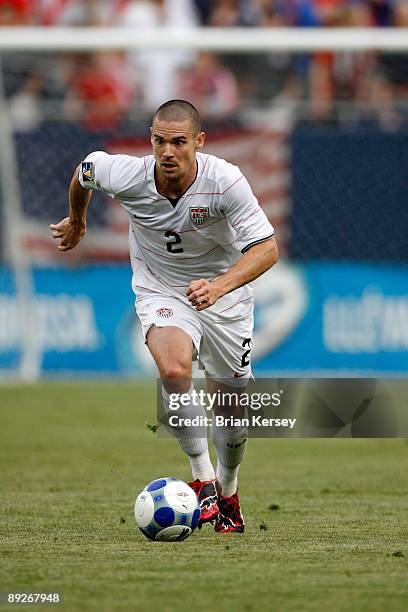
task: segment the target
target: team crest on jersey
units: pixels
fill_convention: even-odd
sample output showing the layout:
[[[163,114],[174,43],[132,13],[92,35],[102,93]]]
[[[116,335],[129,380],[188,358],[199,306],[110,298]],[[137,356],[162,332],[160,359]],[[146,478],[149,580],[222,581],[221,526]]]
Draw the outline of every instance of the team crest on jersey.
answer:
[[[93,182],[95,177],[94,165],[93,162],[82,162],[81,171],[82,169],[82,177],[84,182]]]
[[[190,217],[193,223],[198,226],[204,224],[209,218],[209,208],[207,207],[190,207]]]
[[[160,307],[162,308],[157,309],[156,312],[157,316],[167,318],[171,317],[173,314],[173,310],[170,308]]]

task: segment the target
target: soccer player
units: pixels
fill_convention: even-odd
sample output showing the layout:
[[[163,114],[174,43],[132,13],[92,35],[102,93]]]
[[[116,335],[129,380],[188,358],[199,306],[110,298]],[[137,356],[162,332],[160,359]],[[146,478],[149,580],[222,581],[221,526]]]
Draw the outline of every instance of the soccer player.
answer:
[[[204,406],[197,407],[193,401],[192,362],[196,355],[207,377],[208,391],[244,389],[251,375],[250,355],[253,324],[253,298],[250,283],[266,271],[277,261],[278,253],[273,230],[239,168],[224,160],[201,152],[205,139],[197,109],[185,100],[170,100],[158,108],[154,115],[151,130],[152,155],[142,158],[125,155],[110,155],[101,151],[90,153],[74,172],[69,191],[69,216],[50,227],[54,238],[60,240],[58,250],[65,252],[75,247],[84,236],[86,229],[86,212],[93,188],[103,191],[118,200],[129,215],[129,236],[131,261],[133,272],[132,287],[136,295],[136,309],[147,345],[160,371],[164,408],[168,412],[172,393],[185,394],[181,412],[183,417],[206,415]],[[192,487],[196,491],[201,507],[200,523],[213,522],[217,532],[244,532],[244,524],[237,491],[238,470],[245,454],[247,435],[245,428],[236,426],[212,427],[211,436],[217,455],[216,473],[211,463],[206,437],[197,435],[196,427],[173,427],[173,434],[190,460],[193,477]]]

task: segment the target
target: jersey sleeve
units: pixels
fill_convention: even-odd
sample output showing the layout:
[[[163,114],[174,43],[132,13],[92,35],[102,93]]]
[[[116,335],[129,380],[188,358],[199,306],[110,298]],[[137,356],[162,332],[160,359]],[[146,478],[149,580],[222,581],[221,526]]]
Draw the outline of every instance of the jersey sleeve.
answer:
[[[251,248],[251,247],[268,239],[274,235],[274,229],[268,220],[264,212],[261,208],[247,180],[241,173],[237,167],[235,176],[231,178],[231,184],[225,190],[223,194],[223,211],[230,225],[236,232],[236,245],[243,254]]]
[[[89,154],[81,163],[79,167],[78,176],[79,181],[82,187],[86,189],[94,189],[103,191],[111,195],[113,194],[112,188],[110,182],[111,167],[115,156],[106,153],[102,151],[97,151]]]
[[[141,180],[145,173],[144,159],[126,155],[111,155],[101,151],[97,151],[89,154],[81,163],[79,168],[78,177],[80,184],[87,189],[94,189],[102,191],[113,197],[117,196],[128,189]]]

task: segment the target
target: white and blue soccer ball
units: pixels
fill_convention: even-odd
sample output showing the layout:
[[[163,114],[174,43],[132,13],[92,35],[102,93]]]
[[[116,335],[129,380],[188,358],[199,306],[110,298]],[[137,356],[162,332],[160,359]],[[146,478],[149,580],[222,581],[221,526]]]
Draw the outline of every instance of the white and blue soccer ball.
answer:
[[[136,523],[143,534],[151,540],[162,541],[180,541],[189,537],[198,524],[200,516],[200,508],[198,499],[195,492],[184,482],[178,479],[170,477],[166,477],[151,481],[136,498],[134,510]]]

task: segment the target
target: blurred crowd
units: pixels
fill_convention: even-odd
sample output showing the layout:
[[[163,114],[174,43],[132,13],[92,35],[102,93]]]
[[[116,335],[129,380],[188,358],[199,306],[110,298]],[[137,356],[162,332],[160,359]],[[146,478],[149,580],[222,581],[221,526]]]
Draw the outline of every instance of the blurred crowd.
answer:
[[[293,54],[289,53],[233,54],[226,55],[182,50],[144,50],[120,53],[36,54],[13,53],[3,56],[6,91],[11,103],[12,115],[17,129],[28,131],[40,123],[47,107],[66,120],[80,121],[89,129],[116,129],[132,118],[149,114],[164,100],[175,97],[187,98],[197,105],[208,122],[233,120],[247,109],[294,108],[309,119],[338,121],[345,115],[360,121],[377,121],[384,129],[395,130],[408,119],[408,55],[401,53],[363,52]],[[197,26],[222,27],[398,27],[408,27],[408,0],[0,0],[0,26],[32,25],[55,26],[104,26],[133,27],[142,30],[162,27],[190,29]]]
[[[397,18],[398,9],[407,2],[399,0],[0,0],[0,24],[5,25],[67,25],[71,26],[128,24],[135,20],[154,18],[164,24],[219,26],[225,27],[236,26],[320,26],[324,25],[349,26],[391,26]]]

